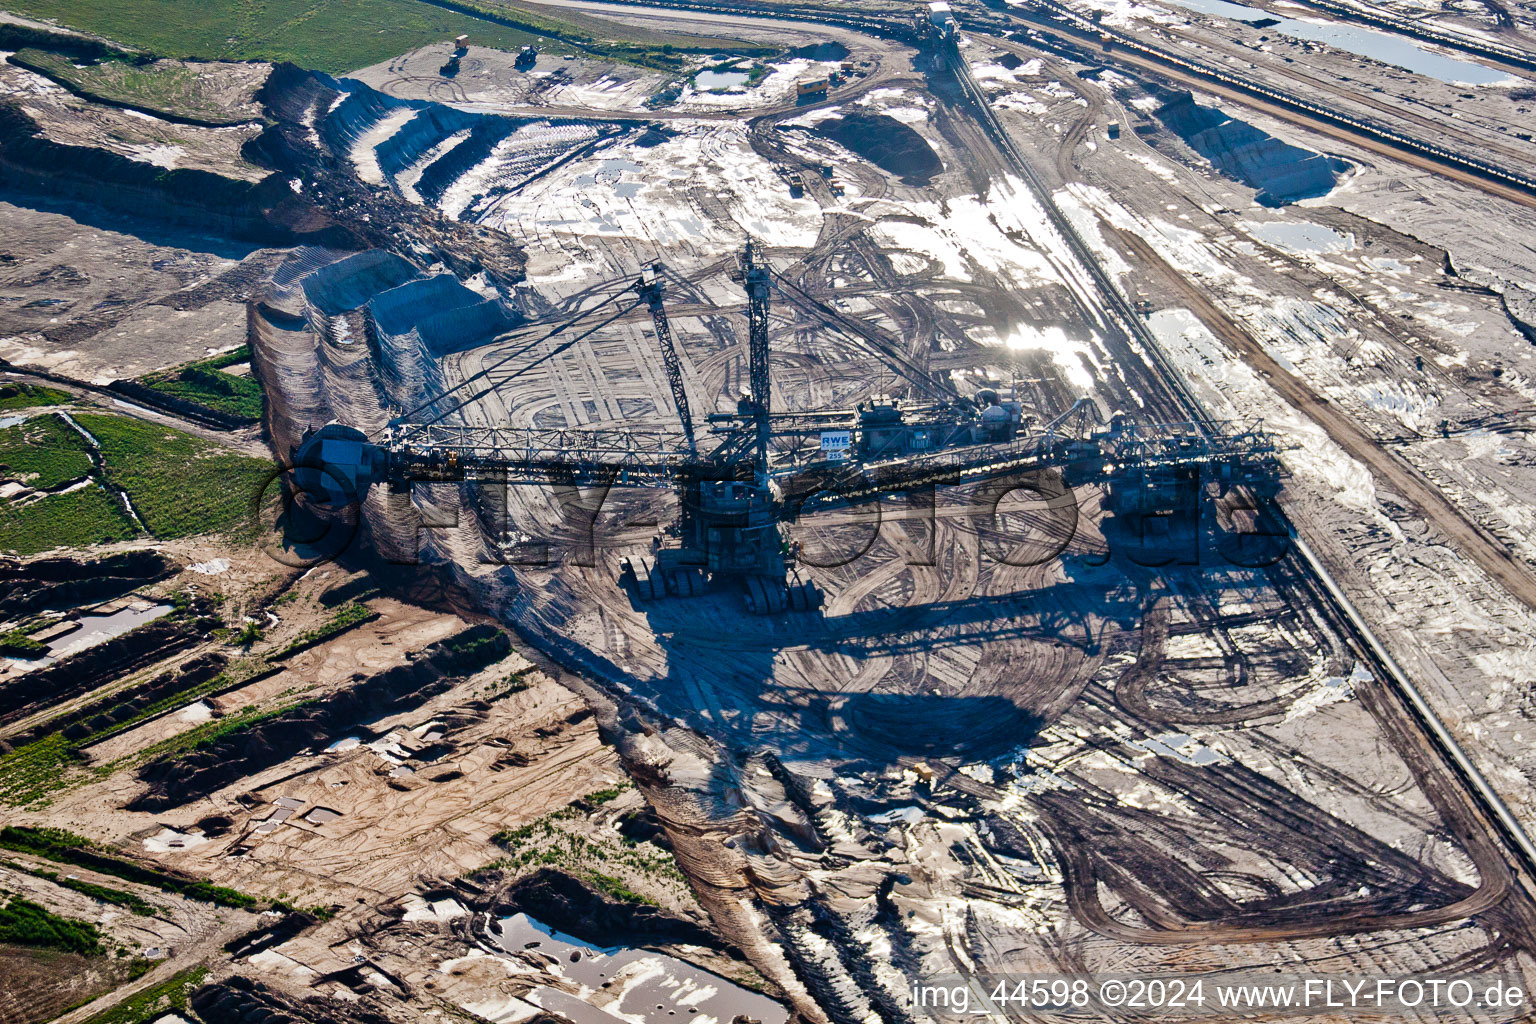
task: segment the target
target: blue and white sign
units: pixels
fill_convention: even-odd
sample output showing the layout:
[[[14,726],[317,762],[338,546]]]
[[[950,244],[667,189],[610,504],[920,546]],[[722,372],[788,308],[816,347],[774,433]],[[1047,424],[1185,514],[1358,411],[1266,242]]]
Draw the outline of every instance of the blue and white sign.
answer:
[[[846,459],[851,446],[851,432],[846,430],[839,431],[822,431],[820,435],[821,450],[829,461],[842,461]]]

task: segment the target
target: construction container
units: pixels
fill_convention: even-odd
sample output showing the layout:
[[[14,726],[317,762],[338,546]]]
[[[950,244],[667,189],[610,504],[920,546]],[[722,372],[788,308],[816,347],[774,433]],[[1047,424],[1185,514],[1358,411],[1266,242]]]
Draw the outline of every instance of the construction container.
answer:
[[[941,2],[934,2],[929,4],[929,11],[928,18],[931,29],[942,38],[947,38],[954,34],[958,27],[949,3]]]

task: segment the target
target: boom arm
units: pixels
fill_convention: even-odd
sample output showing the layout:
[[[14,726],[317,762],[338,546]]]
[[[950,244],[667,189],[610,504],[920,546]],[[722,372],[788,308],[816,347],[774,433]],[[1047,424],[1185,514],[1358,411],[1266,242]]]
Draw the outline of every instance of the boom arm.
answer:
[[[423,427],[388,445],[389,476],[396,481],[444,479],[463,480],[490,479],[546,484],[550,479],[570,479],[582,482],[605,480],[623,485],[664,486],[671,484],[678,473],[690,467],[726,476],[730,469],[698,454],[690,438],[674,430],[656,428],[636,429],[613,428],[557,429],[464,426],[436,424]]]
[[[689,450],[696,450],[694,429],[680,362],[673,340],[662,300],[663,288],[660,276],[661,264],[652,267],[653,273],[649,280],[643,277],[636,283],[636,290],[640,297],[647,305],[651,315],[673,399],[681,424],[684,437]]]

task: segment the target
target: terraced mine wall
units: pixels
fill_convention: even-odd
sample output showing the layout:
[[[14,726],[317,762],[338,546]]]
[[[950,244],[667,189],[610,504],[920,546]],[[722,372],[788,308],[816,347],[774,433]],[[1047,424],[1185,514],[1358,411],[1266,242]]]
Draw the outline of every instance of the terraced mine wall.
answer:
[[[285,190],[293,177],[304,182],[303,195],[327,222],[345,226],[307,236],[307,243],[350,252],[386,247],[425,264],[440,263],[462,279],[484,272],[491,280],[507,287],[521,280],[526,262],[521,250],[510,238],[458,223],[433,206],[416,201],[404,189],[387,187],[359,179],[350,154],[359,137],[390,112],[403,108],[418,110],[439,105],[393,99],[356,82],[342,81],[286,63],[277,64],[253,99],[262,106],[272,124],[242,148],[247,160],[274,170]],[[491,115],[462,115],[500,120]]]
[[[1343,161],[1281,142],[1255,127],[1226,114],[1218,108],[1198,105],[1189,91],[1171,92],[1154,112],[1158,119],[1224,174],[1260,191],[1255,199],[1266,206],[1279,206],[1302,199],[1323,196],[1332,190],[1346,165]]]
[[[309,241],[347,244],[353,237],[299,198],[280,175],[270,175],[255,184],[196,169],[165,169],[100,149],[63,144],[46,138],[33,118],[14,106],[0,104],[0,184],[21,192],[88,203],[141,219],[173,223],[267,245],[293,245]]]
[[[603,123],[564,117],[539,118],[468,112],[429,101],[396,99],[359,82],[316,76],[315,81],[345,96],[339,103],[315,109],[315,130],[331,153],[355,160],[370,154],[386,184],[402,198],[428,206],[442,206],[455,217],[523,184],[606,139],[637,130],[636,125]],[[467,180],[475,182],[473,192],[465,189],[459,205],[450,209],[444,205],[450,189]],[[382,138],[368,138],[388,117],[410,114]],[[416,173],[412,182],[406,180],[413,169]]]
[[[452,687],[458,677],[469,675],[505,657],[512,649],[507,635],[493,626],[474,626],[427,648],[416,661],[386,670],[310,703],[303,704],[247,727],[230,732],[212,744],[177,757],[152,762],[141,769],[139,775],[151,788],[127,806],[132,810],[160,812],[209,795],[230,784],[287,760],[303,749],[325,745],[344,731],[358,729],[358,724],[419,707],[422,702]]]
[[[359,198],[347,209],[367,212],[378,237],[370,253],[315,247],[295,251],[248,307],[248,333],[254,369],[269,396],[265,423],[275,449],[286,457],[307,430],[336,420],[378,437],[397,414],[419,422],[447,412],[447,423],[459,422],[449,404],[430,401],[448,390],[439,362],[445,354],[486,344],[520,318],[500,296],[509,295],[523,258],[508,236],[471,227],[476,210],[613,136],[644,133],[647,125],[610,125],[577,119],[515,118],[465,112],[429,102],[397,100],[365,85],[278,65],[258,96],[279,125],[259,139],[269,165],[298,167],[306,183],[322,173],[327,198],[354,190]],[[495,550],[497,493],[491,488],[441,483],[415,485],[405,494],[374,486],[362,501],[360,531],[349,547],[363,559],[430,565],[437,581],[472,593],[478,607],[502,609],[510,622],[519,606],[519,583]],[[431,529],[432,524],[477,522],[485,529]],[[452,272],[433,276],[421,269],[439,261]]]
[[[412,262],[382,249],[347,255],[324,249],[301,249],[280,266],[263,294],[248,306],[248,336],[254,368],[267,390],[266,426],[278,453],[292,453],[306,429],[338,420],[372,434],[384,431],[391,416],[414,409],[417,422],[450,409],[428,400],[447,391],[437,359],[444,353],[483,344],[515,320],[500,302],[465,287],[450,274],[424,276]],[[448,550],[439,532],[420,528],[424,520],[449,521],[474,505],[461,503],[457,485],[436,485],[400,495],[376,486],[365,496],[358,550],[367,545],[388,561],[475,564],[486,552]],[[460,544],[464,532],[453,531]]]
[[[339,419],[369,431],[383,428],[382,408],[413,409],[427,397],[447,390],[435,360],[445,353],[483,343],[513,323],[513,318],[500,304],[465,287],[449,274],[422,277],[416,265],[393,253],[376,249],[344,256],[322,250],[302,250],[281,267],[266,297],[251,305],[247,327],[253,356],[261,373],[293,386],[269,411],[269,428],[286,450],[296,444],[304,428]]]

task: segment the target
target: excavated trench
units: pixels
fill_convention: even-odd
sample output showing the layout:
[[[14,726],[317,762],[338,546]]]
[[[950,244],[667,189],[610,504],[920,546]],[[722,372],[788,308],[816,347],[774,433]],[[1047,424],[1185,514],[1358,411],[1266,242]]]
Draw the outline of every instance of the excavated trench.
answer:
[[[164,660],[205,640],[213,629],[222,625],[222,620],[207,614],[213,608],[199,599],[188,610],[187,614],[159,619],[6,682],[0,685],[0,721],[10,721],[30,712],[47,708],[96,688],[103,679],[117,678],[135,669]]]
[[[685,945],[719,948],[718,938],[693,922],[648,905],[617,902],[605,898],[574,877],[560,870],[546,867],[517,880],[498,893],[493,905],[486,908],[494,919],[524,912],[559,931],[601,942],[604,946]],[[731,950],[738,959],[740,952]]]
[[[147,549],[116,553],[93,559],[61,558],[44,558],[28,560],[0,559],[0,621],[23,619],[47,610],[63,610],[111,600],[175,574],[181,567],[162,553]]]
[[[65,738],[77,744],[138,716],[162,699],[173,698],[216,677],[228,664],[228,658],[220,652],[209,652],[195,657],[174,669],[115,692],[109,696],[61,716],[51,718],[31,731],[11,738],[10,743],[15,748],[55,732],[62,732]]]
[[[127,806],[129,810],[160,812],[198,799],[295,756],[302,749],[320,747],[344,732],[357,731],[362,723],[406,711],[451,688],[459,680],[505,657],[511,650],[506,634],[488,625],[469,628],[426,649],[415,661],[380,672],[327,695],[324,699],[308,702],[230,734],[213,744],[177,757],[151,762],[141,769],[138,776],[151,787]]]
[[[1255,199],[1263,205],[1276,206],[1328,194],[1348,167],[1345,161],[1284,143],[1253,126],[1231,117],[1218,108],[1199,105],[1189,91],[1169,91],[1154,113],[1159,120],[1222,173],[1260,191]]]

